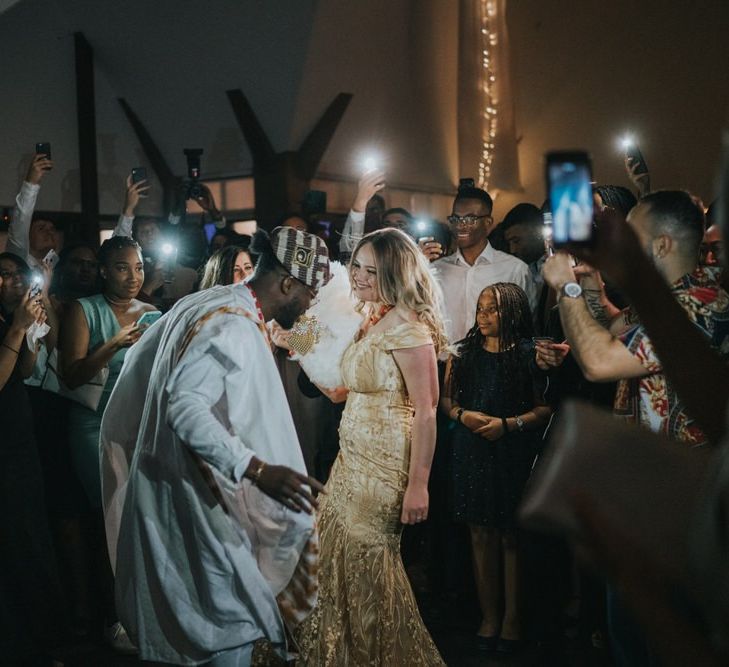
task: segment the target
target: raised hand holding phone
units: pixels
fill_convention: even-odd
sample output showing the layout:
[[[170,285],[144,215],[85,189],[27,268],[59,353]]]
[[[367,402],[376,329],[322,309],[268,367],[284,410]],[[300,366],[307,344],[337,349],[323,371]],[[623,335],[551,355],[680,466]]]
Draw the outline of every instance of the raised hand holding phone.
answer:
[[[31,184],[38,185],[45,174],[53,168],[53,164],[49,157],[43,154],[36,154],[33,158],[26,174],[25,180]]]
[[[364,173],[358,184],[358,191],[352,207],[354,211],[364,212],[367,206],[367,202],[378,192],[384,188],[386,184],[384,172],[378,169],[372,169]]]

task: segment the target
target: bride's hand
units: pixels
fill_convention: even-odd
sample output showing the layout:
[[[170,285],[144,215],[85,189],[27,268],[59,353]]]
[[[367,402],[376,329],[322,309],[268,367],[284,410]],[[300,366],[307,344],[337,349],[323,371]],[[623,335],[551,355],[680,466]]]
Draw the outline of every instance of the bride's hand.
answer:
[[[404,524],[414,524],[422,522],[426,519],[428,514],[429,500],[428,490],[426,485],[413,485],[409,484],[405,492],[403,500],[403,506],[401,516],[401,522]]]
[[[290,351],[291,349],[288,340],[291,333],[290,331],[283,328],[274,320],[272,320],[269,325],[269,330],[271,339],[276,346]]]
[[[331,389],[314,383],[317,388],[333,403],[343,403],[347,398],[349,390],[346,387],[342,386]]]

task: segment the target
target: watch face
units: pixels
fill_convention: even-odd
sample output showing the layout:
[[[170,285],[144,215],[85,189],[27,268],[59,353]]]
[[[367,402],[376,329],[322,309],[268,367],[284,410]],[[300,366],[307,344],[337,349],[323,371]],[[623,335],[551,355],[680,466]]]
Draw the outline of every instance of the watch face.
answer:
[[[564,285],[563,290],[564,294],[569,297],[574,298],[580,297],[582,293],[582,289],[578,283],[570,282]]]

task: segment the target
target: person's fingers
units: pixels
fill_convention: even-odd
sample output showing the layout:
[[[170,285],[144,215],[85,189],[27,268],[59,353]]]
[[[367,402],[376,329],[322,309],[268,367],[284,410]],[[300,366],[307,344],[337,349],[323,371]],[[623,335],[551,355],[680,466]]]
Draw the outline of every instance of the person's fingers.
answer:
[[[126,180],[126,185],[127,189],[129,189],[133,187],[131,175],[127,175]]]
[[[294,482],[290,487],[296,499],[302,498],[306,500],[313,508],[318,508],[318,502],[306,488],[300,485],[298,485]]]
[[[282,504],[289,509],[296,513],[300,513],[302,511],[300,507],[292,500],[284,496],[280,496],[275,498]]]
[[[296,473],[297,476],[300,482],[309,486],[313,489],[321,493],[326,493],[324,487],[321,482],[314,478],[309,476],[304,475],[300,473]]]

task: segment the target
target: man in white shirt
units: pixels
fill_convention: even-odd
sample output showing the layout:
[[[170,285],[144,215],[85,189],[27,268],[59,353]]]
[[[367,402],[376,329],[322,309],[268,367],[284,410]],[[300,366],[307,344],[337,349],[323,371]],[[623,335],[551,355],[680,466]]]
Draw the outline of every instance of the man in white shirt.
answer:
[[[457,244],[457,251],[453,254],[435,261],[432,265],[443,292],[447,332],[451,341],[456,342],[464,338],[475,322],[478,297],[483,288],[498,282],[509,282],[517,284],[525,291],[533,310],[536,303],[536,290],[528,267],[523,261],[511,255],[494,249],[489,243],[488,238],[495,225],[492,214],[493,201],[486,191],[473,187],[461,187],[453,203],[452,214],[447,219]]]
[[[42,154],[36,154],[29,167],[25,179],[17,196],[12,219],[8,232],[6,251],[11,252],[25,260],[32,269],[41,268],[42,261],[50,250],[58,251],[59,241],[54,223],[48,220],[38,218],[33,220],[33,215],[42,177],[54,167],[52,161]]]

